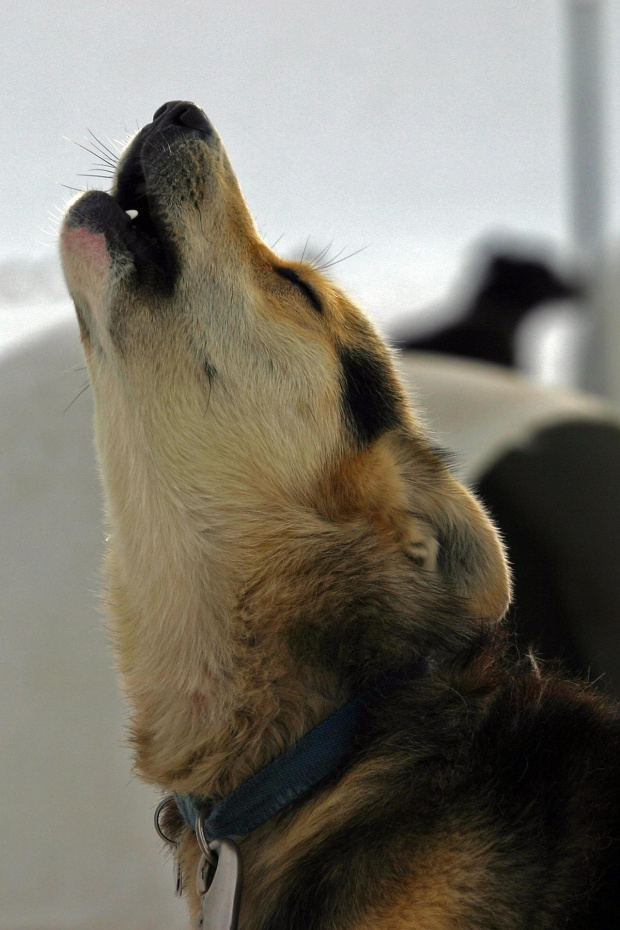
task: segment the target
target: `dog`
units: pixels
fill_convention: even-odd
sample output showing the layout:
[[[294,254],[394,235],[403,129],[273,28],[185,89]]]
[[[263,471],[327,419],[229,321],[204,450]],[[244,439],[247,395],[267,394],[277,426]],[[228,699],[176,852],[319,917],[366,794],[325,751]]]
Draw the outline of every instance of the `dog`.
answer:
[[[510,598],[509,569],[498,533],[479,501],[457,481],[409,403],[390,352],[362,312],[310,262],[283,261],[260,238],[218,134],[203,112],[191,102],[166,103],[126,147],[116,167],[111,193],[88,190],[68,208],[61,231],[61,258],[76,311],[95,401],[95,431],[109,526],[106,601],[123,687],[132,709],[130,732],[138,775],[178,799],[166,818],[194,925],[216,926],[205,913],[205,844],[182,815],[184,798],[216,808],[317,735],[320,749],[327,740],[321,721],[342,720],[342,710],[365,708],[335,765],[254,828],[222,838],[239,847],[245,877],[238,921],[243,930],[417,930],[618,927],[620,732],[617,708],[592,689],[539,666],[533,655],[516,655],[502,623]]]
[[[572,280],[560,274],[543,260],[500,251],[490,257],[479,284],[457,319],[428,335],[418,335],[414,332],[401,335],[391,341],[400,348],[466,357],[517,369],[517,337],[521,325],[528,316],[542,305],[558,301],[575,299],[583,295],[583,286],[576,278]]]

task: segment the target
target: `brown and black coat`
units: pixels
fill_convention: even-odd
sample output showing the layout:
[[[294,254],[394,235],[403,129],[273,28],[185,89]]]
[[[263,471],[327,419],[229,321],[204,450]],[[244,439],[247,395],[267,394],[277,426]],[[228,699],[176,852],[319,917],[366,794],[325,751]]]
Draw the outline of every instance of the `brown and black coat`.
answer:
[[[421,656],[431,660],[433,673],[414,681],[400,681],[376,698],[358,746],[343,772],[241,841],[246,876],[241,921],[244,930],[447,930],[451,928],[609,928],[620,926],[615,910],[618,864],[620,757],[617,711],[584,685],[572,684],[511,653],[498,626],[509,600],[508,570],[497,533],[481,505],[453,476],[409,404],[388,349],[359,309],[312,262],[284,262],[259,238],[217,133],[198,108],[178,102],[164,106],[126,148],[117,169],[111,195],[89,190],[69,208],[60,237],[66,278],[76,307],[96,405],[96,439],[106,494],[109,535],[107,602],[123,685],[132,707],[131,733],[137,773],[161,790],[223,797],[380,674]],[[181,861],[193,916],[198,910],[194,879],[199,852],[193,833],[178,823]]]

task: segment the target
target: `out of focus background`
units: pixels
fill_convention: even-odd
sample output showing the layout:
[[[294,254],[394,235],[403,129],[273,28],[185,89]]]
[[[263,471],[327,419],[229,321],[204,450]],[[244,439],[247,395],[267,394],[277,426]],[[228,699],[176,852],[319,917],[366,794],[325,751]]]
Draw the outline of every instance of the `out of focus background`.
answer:
[[[260,231],[284,256],[321,255],[331,274],[361,303],[402,354],[399,365],[435,433],[455,454],[462,477],[481,493],[504,534],[515,569],[517,595],[510,620],[524,643],[534,640],[547,660],[560,659],[572,670],[620,694],[619,477],[620,328],[619,303],[620,153],[620,4],[611,0],[318,0],[229,0],[225,3],[25,0],[0,10],[3,41],[0,260],[0,755],[0,930],[162,930],[185,926],[183,908],[174,900],[172,876],[149,822],[157,796],[132,778],[110,652],[100,612],[101,500],[91,441],[91,403],[71,306],[62,282],[55,245],[59,218],[78,190],[108,185],[102,165],[168,99],[190,99],[202,106],[221,134]]]
[[[296,3],[273,0],[231,0],[227,3],[103,2],[94,11],[77,0],[50,3],[25,0],[18,9],[6,4],[0,14],[4,47],[1,99],[5,122],[1,149],[2,219],[0,226],[0,344],[6,345],[49,320],[71,314],[56,265],[56,221],[75,188],[105,186],[105,180],[83,176],[99,163],[72,141],[95,148],[90,131],[112,149],[151,117],[155,109],[168,98],[198,101],[221,132],[261,232],[283,252],[301,252],[307,239],[316,251],[331,243],[332,255],[361,251],[334,268],[334,273],[380,322],[433,327],[440,314],[457,314],[489,248],[504,247],[574,266],[575,247],[569,23],[570,0],[473,0],[325,2]],[[611,243],[620,226],[620,107],[614,106],[620,81],[620,6],[612,1],[581,0],[582,5],[599,9],[603,107],[605,228]]]

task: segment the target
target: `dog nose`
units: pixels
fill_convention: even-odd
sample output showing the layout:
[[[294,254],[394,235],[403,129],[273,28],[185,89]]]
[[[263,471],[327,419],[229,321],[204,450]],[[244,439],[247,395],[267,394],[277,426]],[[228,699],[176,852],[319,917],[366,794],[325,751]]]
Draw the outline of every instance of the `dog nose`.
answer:
[[[160,129],[169,125],[196,130],[210,135],[213,130],[210,122],[203,111],[193,103],[186,101],[169,101],[156,110],[153,117],[153,122]]]

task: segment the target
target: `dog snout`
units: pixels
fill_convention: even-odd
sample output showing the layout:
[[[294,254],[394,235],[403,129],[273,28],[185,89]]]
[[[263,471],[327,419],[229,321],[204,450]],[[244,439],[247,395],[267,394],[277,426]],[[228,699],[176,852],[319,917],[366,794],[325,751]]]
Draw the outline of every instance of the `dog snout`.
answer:
[[[169,101],[156,110],[153,117],[152,127],[160,131],[168,126],[172,126],[183,129],[191,129],[209,135],[213,134],[213,127],[204,112],[196,105],[187,101]]]

